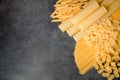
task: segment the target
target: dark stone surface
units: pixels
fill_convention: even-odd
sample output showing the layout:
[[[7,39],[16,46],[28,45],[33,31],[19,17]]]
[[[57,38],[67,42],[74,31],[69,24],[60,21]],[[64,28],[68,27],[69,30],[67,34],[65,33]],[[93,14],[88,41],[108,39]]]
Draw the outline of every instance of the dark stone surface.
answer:
[[[50,20],[49,16],[53,10],[53,4],[57,1],[55,0],[13,0],[13,1],[10,12],[1,18],[0,22],[2,25],[2,30],[0,34],[0,80],[106,80],[103,77],[98,74],[97,73],[94,69],[89,72],[85,75],[80,75],[76,66],[74,62],[74,58],[73,54],[74,48],[75,43],[73,39],[71,38],[65,33],[64,34],[58,29],[57,24],[53,23],[50,22]]]

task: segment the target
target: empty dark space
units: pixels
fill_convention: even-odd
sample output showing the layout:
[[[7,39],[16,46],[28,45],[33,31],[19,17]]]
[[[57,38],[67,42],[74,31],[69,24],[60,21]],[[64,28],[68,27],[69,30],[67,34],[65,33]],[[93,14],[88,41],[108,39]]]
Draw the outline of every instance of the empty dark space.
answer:
[[[52,12],[54,9],[53,5],[54,5],[57,0],[0,0],[0,80],[106,80],[93,69],[89,71],[86,75],[80,75],[74,61],[74,57],[73,53],[74,51],[75,41],[71,38],[65,33],[64,34],[59,30],[57,26],[60,23],[51,23],[51,18],[49,17]]]

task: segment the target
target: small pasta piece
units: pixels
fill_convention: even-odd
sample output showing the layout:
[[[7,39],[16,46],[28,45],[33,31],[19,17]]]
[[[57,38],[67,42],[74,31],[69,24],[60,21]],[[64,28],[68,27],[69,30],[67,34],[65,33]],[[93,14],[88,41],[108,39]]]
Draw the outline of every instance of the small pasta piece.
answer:
[[[118,70],[114,70],[114,72],[113,72],[115,77],[118,78],[119,78],[120,74],[119,76]]]
[[[107,62],[111,62],[111,56],[109,55],[107,55]]]
[[[114,79],[114,75],[113,74],[109,76],[108,79],[109,80],[113,80]]]
[[[107,73],[112,73],[112,70],[110,66],[107,66],[105,70],[106,70]]]
[[[102,73],[102,76],[105,77],[109,77],[111,75],[108,73]]]
[[[116,67],[116,63],[115,62],[111,62],[111,66],[112,66]]]
[[[108,62],[104,64],[104,66],[105,68],[109,66],[111,64]]]
[[[118,56],[114,56],[113,55],[112,60],[120,60],[120,57]]]
[[[105,69],[99,69],[98,72],[100,74],[102,74],[104,70]]]
[[[102,63],[105,63],[106,61],[106,56],[102,56],[101,59],[102,59]]]
[[[94,62],[96,63],[94,63],[95,69],[99,70],[99,66],[98,63]]]

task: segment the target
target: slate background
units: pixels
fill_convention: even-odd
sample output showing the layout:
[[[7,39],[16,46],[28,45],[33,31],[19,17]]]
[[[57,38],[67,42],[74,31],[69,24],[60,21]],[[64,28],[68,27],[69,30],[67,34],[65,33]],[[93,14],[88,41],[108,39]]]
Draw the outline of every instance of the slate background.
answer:
[[[107,80],[101,76],[93,69],[89,71],[86,75],[80,75],[76,66],[74,62],[74,58],[73,54],[75,43],[76,42],[65,33],[63,33],[57,28],[58,23],[51,23],[50,20],[49,16],[54,9],[52,4],[55,4],[56,0],[13,0],[10,10],[7,14],[0,16],[0,27],[1,25],[0,34],[0,80]]]

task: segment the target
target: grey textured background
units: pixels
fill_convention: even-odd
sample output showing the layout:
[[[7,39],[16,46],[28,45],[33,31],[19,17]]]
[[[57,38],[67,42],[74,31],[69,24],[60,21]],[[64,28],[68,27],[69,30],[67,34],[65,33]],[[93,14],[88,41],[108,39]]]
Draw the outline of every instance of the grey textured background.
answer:
[[[73,39],[69,37],[66,33],[63,34],[58,28],[56,23],[51,23],[50,20],[49,16],[54,9],[52,4],[55,4],[56,0],[13,0],[13,1],[10,12],[0,18],[0,22],[3,28],[3,30],[0,34],[0,80],[105,80],[103,77],[98,74],[97,73],[94,69],[90,71],[85,75],[80,75],[76,66],[74,62],[74,58],[73,54],[75,43]]]

